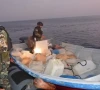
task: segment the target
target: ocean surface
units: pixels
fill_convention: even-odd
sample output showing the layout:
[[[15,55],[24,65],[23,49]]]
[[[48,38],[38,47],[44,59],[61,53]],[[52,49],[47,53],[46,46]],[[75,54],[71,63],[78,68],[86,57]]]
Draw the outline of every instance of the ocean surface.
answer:
[[[9,34],[11,38],[13,43],[19,43],[19,38],[25,36],[31,36],[35,26],[38,21],[42,21],[44,23],[44,27],[42,29],[46,38],[51,38],[57,43],[62,41],[64,42],[68,42],[74,44],[81,45],[87,47],[100,48],[100,16],[83,16],[81,17],[71,17],[63,18],[49,19],[33,20],[16,21],[8,22],[0,22],[0,25],[3,25],[5,27]]]

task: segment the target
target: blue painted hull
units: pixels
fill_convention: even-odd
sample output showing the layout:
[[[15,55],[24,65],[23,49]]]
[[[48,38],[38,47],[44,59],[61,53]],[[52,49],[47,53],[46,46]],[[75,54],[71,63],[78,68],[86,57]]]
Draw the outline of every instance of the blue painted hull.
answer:
[[[11,55],[10,56],[18,66],[30,75],[34,77],[41,78],[45,81],[55,84],[68,87],[74,88],[87,89],[91,90],[92,89],[96,90],[100,90],[100,82],[95,82],[87,81],[80,79],[72,79],[68,78],[56,77],[43,74],[39,73],[36,72],[31,70],[27,67],[26,66],[21,64],[17,59],[16,61],[16,58]]]

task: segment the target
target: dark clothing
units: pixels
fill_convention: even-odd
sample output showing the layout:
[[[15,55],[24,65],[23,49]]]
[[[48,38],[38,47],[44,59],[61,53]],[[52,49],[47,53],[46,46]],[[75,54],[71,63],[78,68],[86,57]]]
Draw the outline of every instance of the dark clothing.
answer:
[[[8,70],[8,79],[11,85],[11,88],[12,90],[36,90],[36,88],[33,86],[32,89],[26,89],[28,84],[32,83],[33,80],[34,78],[27,74],[26,72],[24,72],[22,69],[19,68],[17,65],[11,62]],[[33,84],[32,85],[33,85]],[[34,88],[34,89],[33,88]]]
[[[41,39],[43,32],[41,29],[42,28],[38,26],[36,27],[35,28],[33,32],[33,39],[36,38],[36,41],[42,40]]]
[[[43,90],[44,89],[40,89],[36,88],[33,84],[33,81],[35,78],[31,76],[24,71],[20,68],[17,66],[19,65],[17,65],[12,62],[11,61],[9,66],[8,73],[8,79],[11,85],[11,90]],[[27,87],[30,86],[31,86],[30,89]]]

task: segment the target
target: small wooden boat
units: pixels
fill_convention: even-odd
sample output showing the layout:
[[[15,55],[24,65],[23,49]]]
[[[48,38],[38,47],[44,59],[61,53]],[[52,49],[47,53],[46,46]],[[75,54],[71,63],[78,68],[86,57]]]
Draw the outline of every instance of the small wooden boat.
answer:
[[[10,54],[10,56],[18,66],[28,73],[30,75],[34,77],[41,78],[45,81],[48,82],[59,85],[73,88],[88,89],[100,90],[100,74],[99,76],[100,72],[100,64],[99,66],[100,62],[100,49],[88,48],[82,47],[84,46],[75,45],[67,43],[62,42],[62,46],[66,48],[70,51],[74,53],[78,58],[85,60],[88,58],[91,58],[96,65],[98,67],[91,73],[89,71],[89,74],[93,74],[95,75],[92,77],[81,79],[77,79],[65,78],[53,76],[47,75],[40,73],[39,73],[35,71],[30,70],[29,68],[19,62],[19,60],[18,60],[13,56]],[[28,46],[24,43],[21,43],[19,44],[15,44],[14,43],[13,48],[15,48],[19,47],[24,49]]]

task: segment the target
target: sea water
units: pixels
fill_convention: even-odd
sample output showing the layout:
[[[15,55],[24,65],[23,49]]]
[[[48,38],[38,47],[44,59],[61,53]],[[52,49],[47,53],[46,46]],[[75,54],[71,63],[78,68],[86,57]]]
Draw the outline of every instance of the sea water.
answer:
[[[0,25],[3,25],[6,29],[10,35],[11,39],[12,37],[12,42],[15,43],[19,43],[19,37],[27,36],[31,36],[35,26],[38,21],[42,21],[44,24],[43,29],[42,27],[45,36],[47,37],[45,38],[51,38],[56,41],[56,43],[63,41],[64,42],[68,42],[74,44],[80,45],[88,47],[100,48],[100,16],[85,16],[81,17],[71,17],[63,18],[49,19],[33,20],[16,21],[8,22],[1,22]]]

